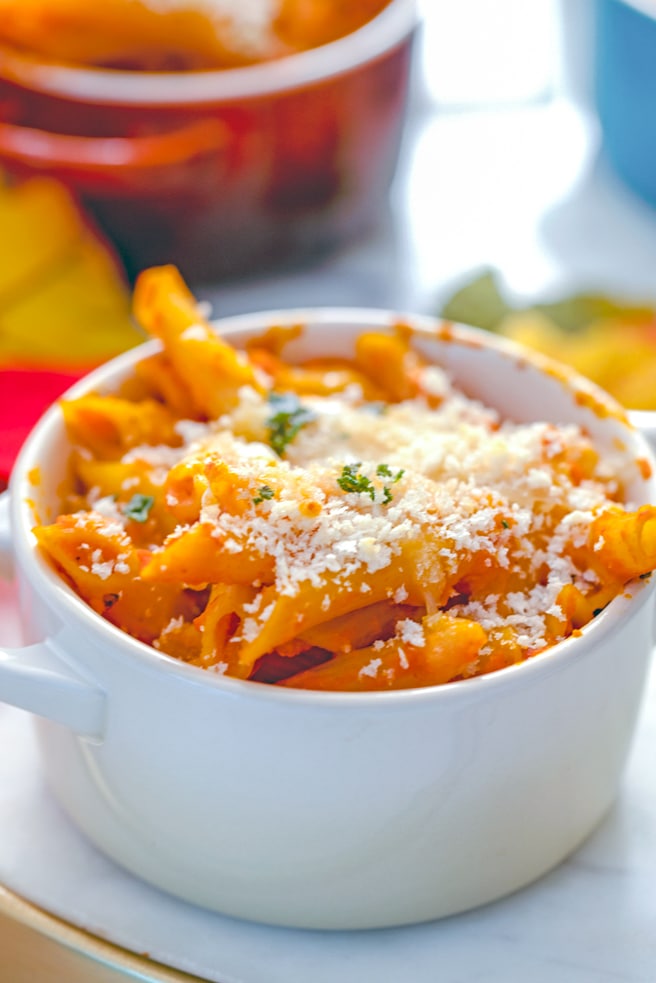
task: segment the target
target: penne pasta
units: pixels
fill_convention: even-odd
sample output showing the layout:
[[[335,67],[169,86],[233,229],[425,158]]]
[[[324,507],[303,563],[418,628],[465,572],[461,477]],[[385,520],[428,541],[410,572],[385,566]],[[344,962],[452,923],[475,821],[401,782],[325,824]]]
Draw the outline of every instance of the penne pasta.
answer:
[[[398,634],[384,642],[356,650],[298,674],[280,682],[285,687],[324,690],[363,691],[412,688],[429,685],[438,685],[465,675],[475,661],[487,639],[485,631],[475,622],[439,613],[425,617],[422,624],[403,620],[398,623],[406,629],[406,636]]]
[[[633,513],[626,513],[618,509],[610,509],[596,517],[591,527],[588,539],[589,563],[595,567],[606,582],[623,582],[646,574],[653,570],[656,565],[656,506],[645,505]]]
[[[169,409],[154,400],[142,400],[134,402],[114,396],[89,395],[79,399],[62,401],[62,410],[68,432],[75,443],[90,450],[100,460],[111,460],[119,457],[130,449],[143,444],[152,445],[162,444],[173,445],[180,442],[174,428],[175,418]]]
[[[145,329],[161,340],[171,362],[176,368],[184,385],[191,394],[197,411],[211,418],[216,417],[236,404],[238,390],[245,385],[259,387],[254,369],[247,359],[222,340],[211,328],[176,269],[171,266],[143,272],[135,285],[134,303],[135,315]]]
[[[458,390],[439,366],[428,365],[413,349],[409,328],[360,334],[352,360],[329,358],[298,365],[287,362],[284,348],[303,328],[271,329],[241,353],[210,328],[177,271],[168,266],[142,273],[135,287],[135,313],[143,326],[162,341],[164,351],[147,357],[117,395],[88,395],[61,405],[70,439],[72,483],[57,521],[34,530],[41,548],[81,597],[102,617],[167,655],[208,671],[289,688],[370,691],[439,685],[505,669],[538,655],[586,626],[632,579],[649,575],[656,565],[656,506],[623,507],[624,483],[644,466],[618,450],[603,457],[582,428],[541,423],[514,424]]]
[[[158,551],[150,553],[141,571],[144,582],[207,586],[216,583],[234,583],[248,585],[271,582],[274,578],[274,566],[272,558],[261,555],[253,550],[249,551],[246,543],[236,543],[229,549],[225,548],[226,537],[216,534],[217,530],[208,523],[199,523],[171,536]]]
[[[85,514],[63,515],[53,525],[37,527],[34,531],[38,542],[78,593],[93,609],[119,628],[142,641],[151,643],[176,619],[190,620],[199,615],[204,598],[177,585],[147,583],[140,576],[140,555],[127,534],[121,530],[116,521],[93,512]]]

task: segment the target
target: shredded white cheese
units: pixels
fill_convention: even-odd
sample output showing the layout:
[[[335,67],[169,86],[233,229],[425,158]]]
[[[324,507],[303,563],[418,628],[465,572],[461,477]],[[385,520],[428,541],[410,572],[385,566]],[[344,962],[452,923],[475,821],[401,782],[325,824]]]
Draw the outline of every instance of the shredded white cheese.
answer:
[[[367,665],[360,669],[359,674],[360,677],[368,676],[374,678],[377,676],[379,668],[382,664],[382,660],[379,658],[374,658]]]
[[[574,484],[568,468],[557,466],[559,458],[589,453],[590,439],[575,425],[557,427],[548,423],[516,424],[501,420],[496,412],[455,390],[441,369],[430,368],[428,395],[378,409],[367,405],[358,386],[334,395],[302,397],[302,404],[312,415],[287,444],[281,460],[267,443],[271,404],[250,386],[241,389],[237,406],[214,424],[176,427],[185,443],[171,457],[200,461],[210,471],[217,461],[229,468],[239,507],[226,507],[209,482],[202,499],[199,521],[210,526],[219,548],[236,556],[247,554],[270,559],[277,595],[297,596],[306,582],[316,589],[333,582],[345,590],[371,594],[377,573],[405,564],[416,585],[406,578],[387,592],[398,603],[423,604],[433,588],[439,600],[439,582],[451,583],[474,557],[478,568],[499,568],[518,581],[518,589],[474,600],[451,598],[451,613],[477,619],[487,630],[512,625],[521,644],[531,650],[545,645],[545,616],[554,612],[558,591],[569,582],[589,589],[595,575],[577,570],[569,554],[585,541],[593,515],[607,507],[620,488],[626,461],[605,459],[591,477]],[[247,611],[239,632],[245,643],[257,637],[271,611],[259,611],[259,597]],[[424,642],[421,626],[408,618],[399,627],[401,641],[418,647]],[[552,509],[564,516],[547,538],[539,536]],[[331,594],[325,593],[319,606],[328,611]],[[149,449],[153,462],[161,460],[159,449]],[[418,597],[417,583],[425,585],[425,597]],[[343,482],[346,467],[355,482]]]

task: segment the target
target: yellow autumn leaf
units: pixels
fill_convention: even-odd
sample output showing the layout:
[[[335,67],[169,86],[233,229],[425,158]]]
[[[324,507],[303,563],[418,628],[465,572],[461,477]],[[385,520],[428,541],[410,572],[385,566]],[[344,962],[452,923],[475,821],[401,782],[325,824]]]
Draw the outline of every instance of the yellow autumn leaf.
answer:
[[[129,292],[121,270],[108,246],[93,230],[69,193],[60,183],[48,178],[36,178],[14,185],[0,185],[0,365],[13,363],[72,368],[95,364],[139,343],[144,336],[132,321]]]
[[[84,232],[80,216],[71,198],[63,186],[48,178],[37,178],[14,186],[0,183],[0,308],[31,289],[74,249]]]

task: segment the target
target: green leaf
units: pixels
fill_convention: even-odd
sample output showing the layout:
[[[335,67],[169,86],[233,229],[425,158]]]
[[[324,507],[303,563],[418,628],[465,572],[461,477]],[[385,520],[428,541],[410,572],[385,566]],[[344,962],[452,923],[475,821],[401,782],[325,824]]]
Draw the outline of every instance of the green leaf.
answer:
[[[612,318],[647,320],[653,313],[653,307],[648,304],[632,304],[603,294],[583,293],[568,296],[552,301],[519,306],[513,306],[506,301],[499,286],[499,274],[493,270],[486,270],[463,285],[445,302],[439,314],[446,319],[483,328],[492,331],[500,331],[504,320],[508,315],[537,312],[542,314],[563,331],[574,333],[583,329],[592,322]]]
[[[548,303],[540,303],[529,309],[538,311],[546,316],[564,331],[573,333],[580,331],[593,322],[611,318],[627,318],[636,317],[640,319],[649,316],[649,309],[645,307],[633,306],[613,299],[604,295],[586,294],[579,294]]]
[[[497,275],[493,270],[486,270],[456,291],[445,304],[439,315],[448,320],[483,328],[494,332],[505,316],[512,312],[512,307],[506,303],[500,292]]]

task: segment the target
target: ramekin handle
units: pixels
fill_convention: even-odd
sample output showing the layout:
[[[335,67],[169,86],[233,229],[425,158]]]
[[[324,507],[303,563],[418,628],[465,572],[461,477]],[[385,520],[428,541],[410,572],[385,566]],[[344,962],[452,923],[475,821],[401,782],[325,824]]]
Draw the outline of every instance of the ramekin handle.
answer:
[[[0,577],[7,580],[11,579],[13,575],[13,560],[9,511],[9,493],[5,492],[0,495]]]
[[[63,725],[81,736],[100,741],[104,735],[106,697],[104,691],[72,670],[60,653],[66,650],[66,631],[62,631],[52,637],[31,645],[13,648],[0,645],[0,701],[28,711]],[[0,575],[9,580],[13,573],[13,559],[9,507],[9,492],[0,495]]]
[[[63,660],[57,651],[65,646],[65,638],[63,634],[29,646],[14,648],[0,647],[0,700],[65,726],[81,736],[101,741],[104,734],[106,695],[99,687],[78,675]]]

